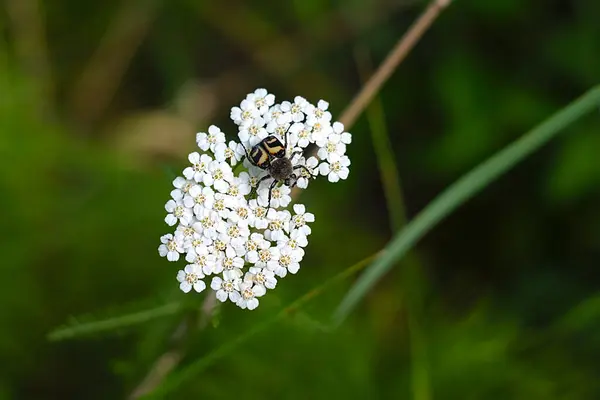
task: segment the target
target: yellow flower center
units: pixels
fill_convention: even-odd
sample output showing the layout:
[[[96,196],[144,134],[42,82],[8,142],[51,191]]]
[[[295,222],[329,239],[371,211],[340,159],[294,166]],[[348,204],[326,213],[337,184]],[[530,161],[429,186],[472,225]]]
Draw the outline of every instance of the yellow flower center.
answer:
[[[243,111],[241,115],[242,119],[247,120],[251,118],[252,116],[251,112],[249,111]]]
[[[256,283],[263,284],[266,282],[266,278],[262,272],[257,273],[259,274],[254,275],[254,277],[253,279]]]
[[[214,243],[214,247],[218,250],[223,251],[225,250],[227,246],[226,243],[220,240],[215,240]]]
[[[173,240],[172,240],[167,243],[167,249],[172,252],[177,250],[177,245],[175,241]]]
[[[227,281],[222,282],[221,286],[223,290],[224,290],[227,292],[231,292],[234,290],[234,286],[232,281],[229,280]]]
[[[258,247],[256,243],[252,240],[248,240],[245,244],[245,247],[248,252],[251,251],[255,251]]]
[[[201,172],[204,168],[206,166],[202,164],[204,163],[196,163],[192,165],[195,172]]]
[[[205,202],[206,198],[207,197],[203,194],[201,194],[197,196],[196,195],[195,200],[194,198],[196,204],[201,204]]]
[[[288,255],[284,255],[280,258],[279,262],[282,266],[287,267],[291,262],[292,261],[290,256]]]
[[[255,100],[255,104],[257,108],[260,108],[266,105],[264,98],[259,98]]]
[[[219,199],[215,201],[214,206],[213,206],[215,210],[219,211],[223,211],[225,208],[224,199]]]
[[[187,273],[185,279],[188,283],[193,284],[198,280],[198,276],[194,273]]]
[[[234,226],[229,227],[227,231],[228,236],[233,237],[238,237],[240,234],[240,230],[238,226],[236,225],[232,225]]]
[[[257,207],[254,211],[255,216],[261,218],[265,216],[266,214],[266,209],[262,207]]]
[[[234,185],[231,185],[229,188],[228,193],[229,195],[234,196],[238,196],[239,194],[239,190],[238,186]]]
[[[248,210],[244,207],[240,207],[238,208],[237,208],[236,212],[239,217],[243,219],[247,219],[248,215]]]
[[[266,250],[260,250],[258,253],[260,261],[265,262],[269,261],[271,259],[271,255],[270,251]]]
[[[319,108],[317,108],[314,113],[317,118],[321,118],[324,114],[324,111]]]
[[[195,263],[200,266],[205,266],[207,262],[206,256],[202,255],[203,256],[197,256],[195,260]]]
[[[272,231],[281,230],[283,225],[281,221],[277,220],[276,220],[269,222],[269,229]]]
[[[250,299],[254,297],[254,294],[250,288],[248,288],[243,291],[242,290],[242,295],[245,300]]]
[[[301,110],[300,106],[296,104],[294,104],[291,108],[291,112],[295,114],[300,112]]]
[[[174,210],[174,216],[178,217],[179,218],[183,216],[184,214],[184,207],[182,206],[177,206]]]
[[[224,174],[223,174],[222,170],[218,169],[214,171],[213,176],[215,180],[219,180],[223,178]]]
[[[302,226],[305,224],[305,220],[303,216],[301,215],[295,215],[293,218],[294,224],[297,226]]]
[[[339,161],[338,161],[331,163],[330,167],[332,171],[336,172],[336,173],[340,171],[342,167]]]

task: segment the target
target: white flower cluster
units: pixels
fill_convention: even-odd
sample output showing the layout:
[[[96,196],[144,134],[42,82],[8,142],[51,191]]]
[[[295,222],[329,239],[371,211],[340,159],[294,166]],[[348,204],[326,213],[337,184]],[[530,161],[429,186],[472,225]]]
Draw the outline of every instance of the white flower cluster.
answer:
[[[255,167],[245,153],[272,134],[286,144],[286,157],[290,158],[297,172],[291,185],[306,189],[310,179],[322,174],[332,183],[348,177],[350,161],[345,154],[347,144],[351,143],[351,136],[338,121],[331,124],[331,114],[327,111],[328,103],[322,100],[315,106],[301,97],[296,97],[293,103],[285,101],[274,105],[275,98],[264,89],[258,89],[230,111],[231,118],[238,126],[239,142],[230,141],[227,145],[225,135],[217,126],[210,126],[207,133],[197,133],[196,141],[203,154],[194,152],[187,156],[191,165],[183,170],[183,176],[174,179],[170,199],[165,206],[167,213],[165,221],[169,226],[177,226],[174,233],[162,236],[159,254],[171,261],[178,261],[183,254],[188,264],[177,275],[181,290],[201,292],[207,287],[204,278],[212,276],[210,286],[220,301],[230,300],[242,308],[253,309],[259,305],[258,298],[277,285],[277,279],[298,272],[311,229],[308,225],[316,218],[301,204],[293,204],[293,212],[283,209],[291,203],[291,188],[281,182],[271,189],[272,178],[261,179],[269,175],[267,170]],[[304,158],[304,149],[312,143],[318,147],[317,157]],[[242,172],[236,175],[233,169],[243,158]],[[266,205],[271,190],[271,203]]]

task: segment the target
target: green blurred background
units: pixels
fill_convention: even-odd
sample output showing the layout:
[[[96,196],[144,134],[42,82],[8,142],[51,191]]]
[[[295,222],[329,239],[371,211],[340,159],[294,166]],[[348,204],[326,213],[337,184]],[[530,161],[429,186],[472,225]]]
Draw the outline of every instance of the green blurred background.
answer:
[[[215,123],[234,138],[228,111],[256,87],[265,87],[281,101],[301,95],[313,102],[327,98],[335,119],[362,85],[355,57],[357,48],[377,65],[427,4],[413,0],[250,2],[238,1],[147,0],[87,2],[76,0],[5,0],[0,17],[0,121],[2,233],[0,271],[0,399],[62,398],[111,399],[128,397],[163,353],[175,347],[184,350],[179,370],[252,329],[312,288],[384,246],[392,234],[368,121],[363,116],[351,130],[355,141],[347,148],[352,164],[349,180],[332,186],[323,178],[299,198],[317,217],[300,273],[282,280],[253,313],[226,303],[207,326],[179,342],[172,337],[182,318],[182,312],[142,324],[50,343],[45,335],[57,326],[111,317],[182,300],[199,307],[206,295],[182,295],[174,278],[178,268],[156,254],[160,235],[171,230],[162,222],[174,172],[182,169],[194,145],[195,132]],[[395,268],[339,329],[329,329],[330,315],[353,282],[343,281],[215,361],[171,392],[168,398],[305,398],[530,399],[600,399],[600,202],[600,112],[585,118],[462,207],[424,239],[410,256],[418,274],[408,275]],[[456,178],[600,81],[600,1],[462,0],[453,2],[380,92],[385,121],[400,175],[409,219]],[[418,312],[411,314],[405,298],[415,299]]]

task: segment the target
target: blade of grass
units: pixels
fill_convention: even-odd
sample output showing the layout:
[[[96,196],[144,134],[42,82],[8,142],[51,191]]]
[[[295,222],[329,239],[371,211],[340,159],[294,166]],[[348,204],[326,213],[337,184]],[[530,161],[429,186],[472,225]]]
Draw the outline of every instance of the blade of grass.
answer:
[[[214,362],[230,353],[257,334],[265,330],[275,323],[299,309],[315,297],[322,293],[331,286],[347,278],[360,270],[366,266],[382,252],[378,252],[369,256],[349,267],[320,285],[305,294],[280,311],[272,317],[256,325],[250,330],[210,352],[202,358],[191,363],[178,372],[174,372],[168,377],[152,392],[142,398],[160,398],[165,396],[204,370]]]
[[[142,311],[103,320],[86,323],[78,323],[74,325],[58,328],[49,333],[47,337],[49,341],[57,341],[74,338],[79,336],[115,330],[147,322],[154,319],[174,314],[183,309],[184,305],[179,302],[174,302]]]
[[[551,139],[564,129],[587,113],[597,108],[600,104],[600,86],[596,86],[582,96],[535,128],[463,176],[439,195],[400,232],[388,243],[383,253],[362,275],[346,295],[338,307],[333,316],[334,323],[340,324],[376,282],[403,256],[411,249],[413,245],[436,225],[453,211],[472,197],[509,169],[514,166]]]
[[[407,317],[407,327],[409,335],[409,347],[411,358],[411,389],[414,400],[429,400],[431,396],[431,390],[426,351],[426,338],[419,322],[422,318],[423,290],[423,268],[416,254],[410,254],[399,263],[401,274],[399,282],[403,304]],[[390,219],[390,226],[394,234],[399,231],[407,224],[404,198],[400,178],[392,149],[392,145],[386,125],[384,109],[380,97],[376,95],[366,110],[366,116],[369,125]],[[355,53],[356,62],[363,82],[367,81],[372,69],[368,49],[357,47]]]

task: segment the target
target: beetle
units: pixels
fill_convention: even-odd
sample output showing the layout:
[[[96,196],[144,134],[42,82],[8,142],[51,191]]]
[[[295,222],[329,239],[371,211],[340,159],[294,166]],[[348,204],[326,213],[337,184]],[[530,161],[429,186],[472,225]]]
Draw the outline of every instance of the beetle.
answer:
[[[269,193],[267,206],[270,207],[272,192],[273,188],[280,182],[292,188],[296,185],[299,178],[295,171],[299,169],[305,171],[311,176],[313,175],[305,165],[293,165],[292,160],[293,155],[302,154],[302,150],[295,151],[288,158],[287,153],[287,130],[283,144],[275,135],[270,135],[255,145],[248,151],[245,146],[246,158],[254,165],[266,171],[267,175],[261,178],[257,183],[256,187],[257,189],[262,181],[272,178],[273,180],[269,188]]]

